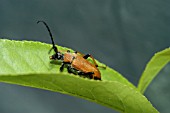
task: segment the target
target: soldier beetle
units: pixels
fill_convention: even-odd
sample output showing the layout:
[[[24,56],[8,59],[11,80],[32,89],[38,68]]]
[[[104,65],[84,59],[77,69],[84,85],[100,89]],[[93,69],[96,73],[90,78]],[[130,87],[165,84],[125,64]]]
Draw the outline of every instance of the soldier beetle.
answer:
[[[60,68],[60,72],[62,72],[64,69],[64,67],[68,67],[67,68],[68,73],[72,73],[76,75],[78,75],[92,79],[97,80],[101,80],[101,74],[98,68],[96,67],[99,67],[96,62],[92,55],[88,54],[84,55],[78,52],[71,53],[69,50],[67,52],[63,53],[59,51],[58,50],[57,46],[55,46],[55,45],[52,34],[50,30],[50,29],[46,23],[47,22],[41,21],[37,21],[37,23],[38,23],[42,22],[46,27],[48,31],[51,38],[52,43],[52,47],[49,51],[50,54],[51,50],[55,50],[53,51],[56,53],[49,57],[50,59],[51,60],[58,60],[62,61],[62,64]],[[89,57],[92,59],[93,63],[92,63],[86,59]],[[104,68],[106,68],[107,67],[102,67]],[[101,67],[103,66],[99,66]]]

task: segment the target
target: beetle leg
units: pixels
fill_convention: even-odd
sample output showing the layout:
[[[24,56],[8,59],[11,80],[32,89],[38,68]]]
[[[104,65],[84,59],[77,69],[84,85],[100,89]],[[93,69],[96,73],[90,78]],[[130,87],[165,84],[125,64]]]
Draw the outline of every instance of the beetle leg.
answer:
[[[68,66],[67,69],[68,73],[73,73],[72,70],[71,66]]]
[[[75,69],[71,67],[71,66],[70,64],[67,68],[68,73],[78,74],[76,73],[75,73],[74,69],[75,71]]]
[[[91,75],[95,73],[93,72],[87,72],[87,73],[80,71],[78,71],[78,75]]]
[[[98,67],[98,66],[94,58],[91,54],[87,54],[82,57],[85,59],[89,58],[88,57],[92,58],[93,61],[96,67]]]
[[[93,77],[94,72],[87,72],[87,73],[80,71],[78,71],[78,75],[81,75],[87,77],[88,75],[91,80]]]
[[[64,66],[67,64],[71,64],[68,62],[62,62],[62,64],[60,68],[60,72],[63,72],[64,68]]]
[[[86,59],[92,55],[89,54],[87,54],[82,57],[85,59]]]
[[[60,72],[63,72],[65,64],[64,62],[63,62],[60,68]]]
[[[89,57],[92,59],[96,67],[100,67],[106,69],[106,66],[98,66],[98,65],[95,60],[93,56],[91,54],[87,54],[82,57],[85,59],[87,59]]]

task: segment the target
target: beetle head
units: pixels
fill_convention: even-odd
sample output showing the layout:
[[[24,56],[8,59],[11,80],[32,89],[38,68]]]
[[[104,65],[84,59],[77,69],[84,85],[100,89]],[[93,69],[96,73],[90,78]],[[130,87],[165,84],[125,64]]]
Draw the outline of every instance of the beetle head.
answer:
[[[63,60],[64,59],[64,55],[62,53],[58,52],[49,57],[51,60]]]

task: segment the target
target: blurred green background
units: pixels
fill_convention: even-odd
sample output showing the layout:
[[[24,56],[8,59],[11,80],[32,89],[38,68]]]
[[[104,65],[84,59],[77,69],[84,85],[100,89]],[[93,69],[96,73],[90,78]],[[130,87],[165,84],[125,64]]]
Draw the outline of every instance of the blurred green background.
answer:
[[[3,38],[18,40],[30,40],[39,41],[47,43],[51,43],[48,33],[44,26],[35,24],[37,20],[43,20],[47,22],[50,27],[53,34],[58,45],[69,47],[80,52],[92,54],[95,58],[113,68],[119,72],[131,82],[136,85],[146,64],[154,54],[154,53],[164,49],[170,46],[170,1],[166,0],[91,0],[0,0],[0,37]],[[88,101],[62,94],[32,88],[0,83],[0,113],[96,113],[117,113],[116,111]],[[154,80],[147,90],[145,95],[158,110],[162,113],[170,113],[170,81],[170,65],[168,64]]]

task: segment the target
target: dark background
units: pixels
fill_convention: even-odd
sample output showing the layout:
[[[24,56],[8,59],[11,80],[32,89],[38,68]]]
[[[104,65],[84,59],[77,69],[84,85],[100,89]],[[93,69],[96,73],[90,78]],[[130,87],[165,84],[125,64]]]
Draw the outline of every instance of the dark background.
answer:
[[[83,53],[91,53],[95,58],[113,68],[119,72],[131,82],[137,85],[140,76],[146,64],[154,54],[154,53],[164,49],[170,46],[170,0],[93,0],[0,0],[0,37],[3,38],[18,40],[30,40],[39,41],[47,43],[51,43],[47,30],[45,29],[43,25],[37,25],[36,20],[43,20],[47,22],[50,27],[53,34],[58,45],[66,46]],[[70,96],[48,91],[26,87],[19,86],[2,83],[0,83],[0,113],[95,113],[93,112],[101,113],[116,113],[112,109],[81,99]],[[170,109],[170,92],[169,88],[170,84],[170,77],[168,76],[170,72],[170,65],[168,64],[154,80],[147,90],[145,95],[158,110],[162,113],[169,113]]]

